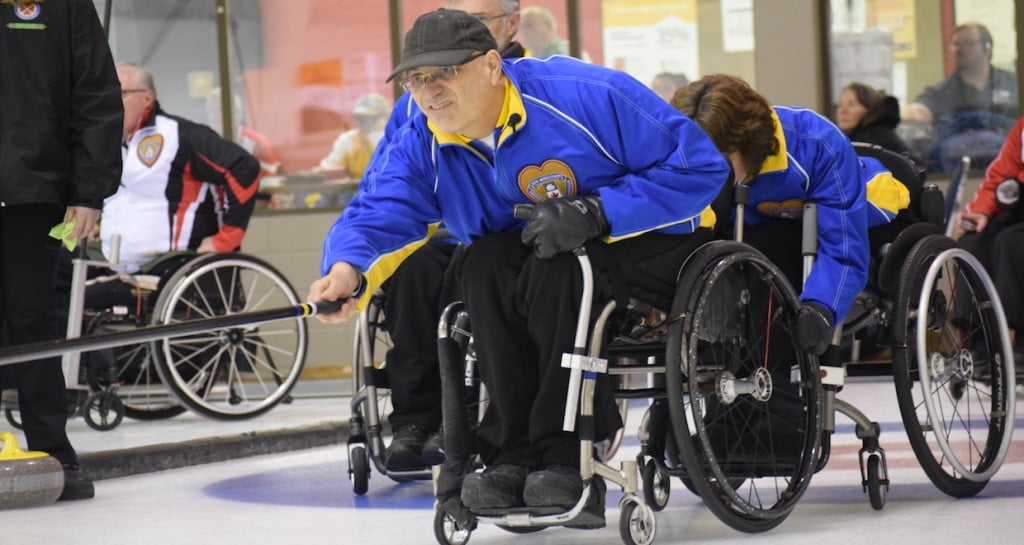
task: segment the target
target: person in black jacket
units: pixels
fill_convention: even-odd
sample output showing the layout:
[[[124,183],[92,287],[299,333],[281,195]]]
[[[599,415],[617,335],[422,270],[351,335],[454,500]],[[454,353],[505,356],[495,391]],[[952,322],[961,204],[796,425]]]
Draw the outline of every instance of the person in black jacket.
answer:
[[[836,123],[851,141],[874,144],[889,150],[912,156],[911,150],[895,131],[900,121],[900,111],[899,102],[897,98],[858,82],[845,86],[840,95],[836,113]]]
[[[60,242],[49,236],[50,229],[65,220],[76,222],[66,240],[78,240],[92,231],[104,198],[115,192],[122,168],[120,142],[123,111],[114,63],[92,0],[0,0],[0,264],[0,322],[3,346],[58,339],[55,318],[55,274]],[[49,453],[63,464],[66,478],[61,500],[93,498],[94,485],[80,473],[76,453],[65,432],[69,404],[59,356],[0,367],[0,387],[17,388],[20,414],[29,449]]]

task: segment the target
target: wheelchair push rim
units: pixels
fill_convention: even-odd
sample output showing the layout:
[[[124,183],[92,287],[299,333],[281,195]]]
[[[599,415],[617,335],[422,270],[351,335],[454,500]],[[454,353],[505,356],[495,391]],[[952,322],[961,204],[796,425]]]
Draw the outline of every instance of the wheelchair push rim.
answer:
[[[938,448],[955,475],[976,483],[988,482],[1001,466],[1010,445],[1015,407],[1013,352],[1007,335],[1000,333],[998,341],[985,339],[998,350],[994,364],[1002,368],[998,379],[986,386],[971,378],[976,367],[974,351],[960,343],[955,353],[944,353],[939,346],[931,345],[927,334],[918,334],[916,340],[916,359],[921,396],[928,416],[929,437]],[[926,272],[920,294],[920,309],[930,309],[939,293],[946,293],[951,301],[955,298],[954,291],[975,280],[980,281],[986,301],[971,296],[982,320],[987,320],[997,333],[1007,331],[1007,324],[1000,300],[991,280],[975,257],[963,249],[951,248],[937,255]],[[935,317],[928,312],[918,312],[916,319],[917,332],[925,332],[933,329]],[[971,419],[984,418],[989,433],[981,437],[981,429],[972,426]],[[948,391],[961,381],[963,389],[958,396]],[[989,440],[997,437],[999,443],[993,446]],[[951,320],[944,320],[944,329],[948,328]]]

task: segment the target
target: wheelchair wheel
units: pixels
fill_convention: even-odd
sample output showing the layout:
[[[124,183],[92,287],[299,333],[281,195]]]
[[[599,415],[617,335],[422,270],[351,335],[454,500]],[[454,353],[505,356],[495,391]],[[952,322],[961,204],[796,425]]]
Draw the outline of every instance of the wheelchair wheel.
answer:
[[[912,249],[902,269],[893,316],[893,373],[901,415],[910,443],[923,470],[940,490],[953,497],[968,497],[980,492],[1002,464],[1009,447],[1014,421],[1014,364],[1002,307],[991,281],[978,261],[946,237],[935,234],[918,242]]]
[[[755,249],[737,242],[717,241],[701,247],[685,264],[671,315],[680,317],[670,327],[667,350],[666,385],[673,434],[686,474],[683,482],[691,484],[714,514],[732,528],[749,533],[767,531],[783,522],[809,485],[818,457],[822,425],[822,394],[817,359],[798,349],[793,334],[799,303],[796,293],[777,267]]]
[[[263,414],[287,398],[302,371],[307,345],[307,325],[302,318],[210,331],[152,342],[152,349],[160,377],[182,404],[205,416],[231,420],[248,418]],[[289,282],[274,268],[260,259],[243,254],[206,254],[191,260],[176,271],[166,282],[156,302],[152,319],[153,324],[165,324],[293,306],[300,302]]]
[[[439,545],[463,545],[468,542],[474,529],[472,526],[464,526],[450,513],[443,506],[439,505],[436,507],[433,525],[434,535],[436,540]]]
[[[83,362],[87,367],[87,383],[93,393],[108,391],[112,384],[117,383],[117,396],[123,404],[124,416],[139,420],[153,420],[174,417],[186,410],[171,393],[160,378],[152,354],[151,343],[145,343],[83,353]],[[96,315],[88,324],[86,334],[108,333],[136,329],[134,318],[116,315],[108,311]]]
[[[123,402],[114,391],[97,391],[89,394],[84,403],[83,410],[83,415],[88,426],[99,431],[108,431],[118,427],[126,413]]]

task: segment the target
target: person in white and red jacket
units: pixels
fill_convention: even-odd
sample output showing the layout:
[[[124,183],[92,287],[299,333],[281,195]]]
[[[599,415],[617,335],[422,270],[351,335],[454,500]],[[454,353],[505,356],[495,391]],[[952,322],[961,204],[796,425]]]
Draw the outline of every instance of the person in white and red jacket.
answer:
[[[104,201],[100,232],[103,254],[109,257],[115,234],[121,237],[118,270],[133,273],[168,252],[183,250],[226,253],[239,249],[255,204],[261,167],[257,159],[237,144],[220,136],[208,127],[166,113],[160,107],[151,73],[136,63],[118,63],[116,69],[120,83],[125,115],[122,131],[123,174],[116,192]],[[110,282],[90,286],[85,297],[86,308],[108,308],[114,305],[124,305],[134,309],[137,297],[129,283]]]

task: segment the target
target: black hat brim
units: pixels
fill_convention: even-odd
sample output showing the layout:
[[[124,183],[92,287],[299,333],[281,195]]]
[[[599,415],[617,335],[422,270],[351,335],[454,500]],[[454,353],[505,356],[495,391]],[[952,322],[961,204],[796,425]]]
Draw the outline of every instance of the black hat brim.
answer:
[[[458,49],[452,50],[435,51],[420,53],[402,61],[393,71],[385,81],[390,82],[397,76],[405,71],[425,66],[455,66],[460,65],[468,61],[478,51],[473,49]]]

